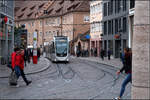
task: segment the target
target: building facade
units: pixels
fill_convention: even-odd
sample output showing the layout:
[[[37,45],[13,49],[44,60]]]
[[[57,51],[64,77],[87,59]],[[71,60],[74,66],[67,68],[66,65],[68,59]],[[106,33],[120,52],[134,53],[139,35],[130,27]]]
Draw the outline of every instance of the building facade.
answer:
[[[0,3],[0,64],[6,64],[10,59],[11,52],[13,51],[14,37],[14,10],[13,12],[14,4],[14,0],[1,0]]]
[[[107,51],[110,50],[114,58],[115,57],[119,58],[122,51],[123,53],[123,49],[128,46],[128,41],[129,43],[128,37],[129,33],[128,24],[128,19],[129,9],[128,0],[108,0],[104,0],[103,3],[103,36],[103,40],[102,45],[103,43],[103,48],[105,51],[107,56]]]
[[[30,5],[25,5],[18,10],[16,14],[16,18],[15,23],[16,21],[16,26],[21,26],[19,25],[25,24],[26,27],[25,27],[28,31],[28,44],[30,47],[33,43],[33,32],[36,30],[38,30],[38,47],[43,47],[44,45],[48,45],[53,38],[53,36],[64,35],[64,36],[68,36],[70,40],[71,41],[79,35],[77,34],[82,34],[89,30],[90,27],[89,22],[89,10],[88,1],[69,1],[59,0],[57,1],[45,1],[43,5],[43,3],[37,3],[37,4],[32,1],[30,1],[34,4]],[[72,44],[71,48],[73,51],[74,46]]]
[[[98,56],[100,55],[100,51],[102,46],[102,39],[101,41],[102,37],[101,39],[102,29],[102,2],[101,0],[99,1],[95,0],[94,2],[94,0],[90,2],[90,37],[91,35],[90,42],[90,50],[93,51],[91,50],[95,50],[97,51],[96,55]],[[93,56],[93,55],[92,51],[90,54]]]

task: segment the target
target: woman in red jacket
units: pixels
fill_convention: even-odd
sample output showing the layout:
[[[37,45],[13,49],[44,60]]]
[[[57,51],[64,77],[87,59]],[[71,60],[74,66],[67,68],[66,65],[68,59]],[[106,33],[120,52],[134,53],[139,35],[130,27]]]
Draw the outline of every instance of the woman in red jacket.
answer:
[[[24,50],[20,50],[19,52],[16,52],[15,61],[15,67],[18,67],[19,65],[20,70],[20,74],[25,82],[27,86],[28,85],[32,82],[30,81],[28,81],[24,73]]]
[[[14,48],[14,51],[11,55],[11,64],[13,70],[15,66],[15,58],[16,54],[19,50],[19,48]]]

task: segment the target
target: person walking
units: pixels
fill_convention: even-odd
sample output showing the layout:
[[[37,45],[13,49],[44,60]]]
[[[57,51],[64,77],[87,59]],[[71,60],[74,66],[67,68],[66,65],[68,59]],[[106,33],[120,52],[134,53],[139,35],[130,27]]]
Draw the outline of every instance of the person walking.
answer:
[[[20,49],[16,47],[15,49],[14,47],[14,52],[12,52],[11,57],[11,68],[13,72],[15,65],[15,60],[16,54],[19,50]]]
[[[108,53],[108,60],[110,60],[111,53],[110,48],[107,53]]]
[[[19,78],[20,74],[21,75],[27,86],[28,85],[32,82],[28,80],[27,79],[24,73],[24,50],[20,50],[20,49],[16,52],[15,61],[15,66],[12,66],[15,71],[16,72],[18,73],[16,73],[18,78]]]
[[[28,54],[27,59],[28,63],[30,63],[30,49],[27,49],[27,56]]]
[[[117,98],[114,99],[119,100],[121,99],[123,95],[127,84],[130,82],[132,83],[132,53],[130,49],[129,48],[125,48],[124,51],[124,58],[123,67],[115,73],[118,75],[124,71],[125,71],[126,75],[127,74],[121,86],[120,94],[119,95]]]
[[[93,56],[93,48],[91,48],[91,56]]]
[[[41,55],[40,48],[37,48],[37,55],[39,61]]]
[[[24,51],[24,61],[26,67],[26,63],[28,59],[28,54],[27,47]]]
[[[94,48],[94,56],[97,57],[97,48]]]
[[[104,60],[104,50],[102,48],[100,54],[101,55],[101,59]]]

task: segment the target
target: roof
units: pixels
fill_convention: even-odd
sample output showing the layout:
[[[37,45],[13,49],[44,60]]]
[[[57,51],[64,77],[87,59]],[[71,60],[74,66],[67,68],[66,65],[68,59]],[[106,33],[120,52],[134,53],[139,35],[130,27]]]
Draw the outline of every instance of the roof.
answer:
[[[42,14],[40,13],[43,13],[45,9],[46,10],[53,1],[42,0],[40,1],[31,1],[28,0],[23,2],[25,4],[23,5],[22,3],[22,7],[18,10],[14,12],[16,12],[15,15],[15,20],[31,19],[33,19],[38,17]]]
[[[41,17],[57,16],[60,16],[70,12],[76,11],[76,12],[80,11],[84,11],[89,12],[90,11],[90,7],[89,2],[88,0],[56,0],[47,10],[48,13],[47,14],[43,14]]]
[[[36,1],[32,0],[34,1],[27,1],[29,0],[25,1],[24,2],[25,5],[21,5],[23,6],[17,11],[16,10],[15,17],[16,22],[17,20],[32,19],[48,17],[53,16],[60,16],[67,13],[72,12],[81,12],[79,11],[89,12],[90,10],[89,0],[46,0]]]

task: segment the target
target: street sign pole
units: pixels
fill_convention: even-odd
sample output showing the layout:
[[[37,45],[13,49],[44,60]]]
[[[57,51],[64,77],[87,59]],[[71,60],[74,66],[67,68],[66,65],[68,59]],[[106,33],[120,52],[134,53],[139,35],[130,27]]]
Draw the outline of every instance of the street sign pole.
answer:
[[[36,30],[33,34],[33,64],[37,64],[37,58],[38,60],[37,55],[37,32]]]

